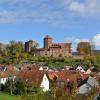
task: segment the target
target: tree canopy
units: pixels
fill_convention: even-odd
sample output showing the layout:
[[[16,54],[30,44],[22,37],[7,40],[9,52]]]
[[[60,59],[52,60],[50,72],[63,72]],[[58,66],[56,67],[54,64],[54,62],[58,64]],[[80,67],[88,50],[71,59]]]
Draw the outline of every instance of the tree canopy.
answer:
[[[90,55],[92,51],[92,48],[90,43],[88,42],[79,42],[77,46],[77,50],[79,55]]]

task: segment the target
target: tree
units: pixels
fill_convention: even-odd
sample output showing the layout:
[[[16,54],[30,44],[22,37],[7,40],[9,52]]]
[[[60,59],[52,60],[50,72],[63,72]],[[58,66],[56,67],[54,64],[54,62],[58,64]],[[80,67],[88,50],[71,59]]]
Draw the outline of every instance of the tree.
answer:
[[[35,48],[38,48],[39,47],[39,43],[36,43],[35,46]]]
[[[79,42],[77,46],[77,50],[79,55],[90,55],[92,51],[92,48],[89,42]]]
[[[19,41],[12,40],[9,42],[10,43],[6,45],[6,48],[2,54],[3,54],[3,56],[7,58],[8,60],[8,62],[15,63],[15,62],[19,62],[19,61],[21,58],[22,53],[24,53],[24,46],[23,42]],[[22,58],[23,58],[23,57],[22,56]],[[9,58],[10,59],[8,59],[8,58]]]
[[[21,53],[24,52],[24,45],[22,41],[18,41],[18,43],[17,41],[15,47],[17,52]]]
[[[18,52],[17,51],[15,55],[16,57],[17,62],[19,60],[19,56],[20,56]]]
[[[9,52],[14,53],[19,52],[20,53],[24,51],[24,46],[23,42],[20,41],[16,42],[15,40],[11,40],[7,46],[6,47],[7,51],[11,51]]]
[[[3,53],[5,49],[5,45],[2,43],[0,43],[0,53]]]
[[[35,42],[35,44],[33,48],[32,46],[30,53],[34,53],[32,52],[37,49],[39,47],[39,43]]]

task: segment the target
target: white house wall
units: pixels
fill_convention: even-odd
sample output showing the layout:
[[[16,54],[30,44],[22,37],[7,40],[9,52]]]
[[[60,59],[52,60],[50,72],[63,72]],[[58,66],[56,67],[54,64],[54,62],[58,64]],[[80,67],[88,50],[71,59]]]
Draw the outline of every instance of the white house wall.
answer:
[[[0,78],[0,84],[5,84],[8,79],[9,78]]]
[[[45,74],[41,83],[40,87],[42,87],[44,92],[49,90],[49,81],[46,75],[47,74]]]

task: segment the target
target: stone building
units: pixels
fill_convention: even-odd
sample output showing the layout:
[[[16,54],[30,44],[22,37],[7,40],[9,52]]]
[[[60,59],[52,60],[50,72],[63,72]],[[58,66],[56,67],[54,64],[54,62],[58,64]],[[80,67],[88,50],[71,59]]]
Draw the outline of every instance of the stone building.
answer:
[[[57,57],[61,56],[64,57],[68,57],[72,56],[71,47],[71,43],[53,43],[52,41],[53,39],[48,35],[47,34],[44,38],[44,48],[41,48],[33,50],[33,54],[39,56],[44,56],[51,57],[49,56]]]
[[[32,40],[28,40],[30,41],[25,42],[25,52],[31,52],[31,50],[35,47],[36,43],[36,42]]]

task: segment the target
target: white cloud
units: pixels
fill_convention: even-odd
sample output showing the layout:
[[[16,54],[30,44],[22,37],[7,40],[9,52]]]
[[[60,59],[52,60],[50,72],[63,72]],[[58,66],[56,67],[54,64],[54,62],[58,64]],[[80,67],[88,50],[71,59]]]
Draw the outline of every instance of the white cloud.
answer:
[[[78,21],[74,20],[73,16],[68,13],[62,9],[60,3],[57,2],[60,0],[53,0],[52,2],[49,0],[1,0],[0,3],[0,24],[13,23],[18,23],[22,22],[21,23],[25,22],[38,23],[47,24],[52,26],[69,27],[74,25],[78,23]],[[52,3],[52,7],[51,5]]]
[[[75,44],[78,44],[80,42],[90,42],[90,40],[85,38],[80,39],[82,38],[70,37],[68,39],[68,37],[64,39],[67,43],[68,42]]]
[[[98,34],[94,36],[93,39],[93,44],[96,46],[94,47],[100,48],[100,34]]]
[[[82,39],[76,38],[74,41],[74,43],[78,44],[80,42],[90,42],[90,40],[88,39]]]
[[[88,39],[82,38],[70,37],[68,39],[68,37],[63,40],[67,41],[65,42],[72,43],[72,51],[76,51],[77,45],[79,42],[90,42],[90,40]]]
[[[59,4],[56,5],[56,0],[52,1],[55,3],[53,3],[49,0],[1,0],[0,3],[0,24],[5,23],[12,23],[29,21],[34,23],[35,22],[39,23],[41,22],[48,23],[52,25],[61,25],[65,26],[66,24],[68,25],[72,23],[72,22],[75,23],[72,20],[71,16],[68,16],[68,14],[63,12],[59,10],[59,6],[58,6]],[[52,6],[49,4],[52,3]]]
[[[83,13],[85,12],[85,8],[84,5],[77,2],[72,2],[69,6],[69,10],[71,11]]]
[[[100,15],[100,0],[81,0],[83,1],[79,0],[67,0],[69,1],[65,0],[61,0],[65,8],[73,13],[73,12],[81,15],[88,16],[95,16],[95,14],[98,15]]]
[[[71,42],[72,44],[72,50],[75,51],[76,51],[77,45],[79,42],[91,42],[89,43],[95,47],[95,49],[99,49],[100,51],[100,34],[96,34],[93,38],[91,41],[91,39],[83,38],[69,37],[68,39],[68,37],[64,39],[66,43],[67,42]]]
[[[77,13],[82,14],[87,16],[87,15],[91,14],[98,13],[100,12],[100,8],[99,6],[100,0],[82,0],[85,2],[79,2],[79,0],[52,0],[54,1],[48,0],[0,0],[0,24],[5,23],[13,23],[29,21],[34,23],[34,22],[38,23],[42,22],[45,23],[49,23],[51,25],[57,25],[62,27],[63,26],[71,26],[72,28],[72,25],[77,26],[79,26],[75,24],[83,23],[84,25],[84,22],[81,22],[82,20],[78,18],[80,20],[76,20],[76,15],[73,14]]]

